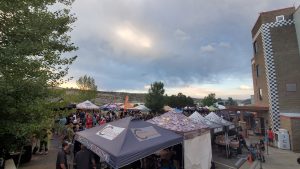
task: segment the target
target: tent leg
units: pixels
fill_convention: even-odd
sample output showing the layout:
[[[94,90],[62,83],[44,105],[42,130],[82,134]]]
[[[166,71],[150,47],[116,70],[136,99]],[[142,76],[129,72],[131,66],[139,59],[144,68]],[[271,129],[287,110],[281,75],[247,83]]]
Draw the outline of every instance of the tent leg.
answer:
[[[182,162],[180,167],[182,168],[180,169],[184,169],[184,142],[181,143],[182,147]]]
[[[228,132],[226,132],[225,135],[225,141],[226,155],[228,159],[229,157],[229,146],[227,142],[229,138],[228,136]]]

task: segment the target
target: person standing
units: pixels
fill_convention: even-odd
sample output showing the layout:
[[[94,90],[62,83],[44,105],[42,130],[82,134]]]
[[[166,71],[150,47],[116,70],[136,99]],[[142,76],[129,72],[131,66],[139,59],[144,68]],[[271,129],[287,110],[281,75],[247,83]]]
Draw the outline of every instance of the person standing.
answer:
[[[42,151],[44,146],[44,154],[48,154],[48,134],[46,129],[42,129],[40,139],[40,141],[39,154],[43,154]]]
[[[69,141],[67,142],[72,142],[73,140],[74,134],[75,136],[73,128],[74,127],[72,123],[70,123],[67,128],[66,133],[66,135],[64,139],[65,140]]]
[[[267,135],[268,133],[268,144],[269,146],[273,146],[274,136],[274,134],[271,128],[269,128]]]
[[[69,143],[67,142],[63,142],[62,145],[62,150],[59,151],[57,155],[56,165],[56,169],[68,169],[67,158],[67,153],[68,155],[70,151],[69,148]]]
[[[93,157],[93,155],[88,149],[87,150],[85,146],[81,144],[81,149],[80,151],[76,153],[75,157],[75,161],[74,165],[76,166],[76,169],[92,169],[90,168],[96,169],[96,165],[95,161]]]
[[[93,121],[91,115],[87,113],[86,116],[86,128],[88,129],[93,127]]]

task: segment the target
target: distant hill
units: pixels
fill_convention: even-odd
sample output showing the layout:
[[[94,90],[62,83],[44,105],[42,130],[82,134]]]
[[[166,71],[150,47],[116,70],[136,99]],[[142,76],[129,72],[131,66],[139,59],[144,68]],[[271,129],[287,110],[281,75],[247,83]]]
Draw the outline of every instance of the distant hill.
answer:
[[[95,100],[95,103],[99,105],[102,105],[108,103],[124,103],[126,95],[127,96],[129,97],[129,102],[132,103],[144,103],[145,101],[146,93],[133,93],[117,92],[99,91],[98,90],[97,96]]]
[[[99,105],[103,105],[109,103],[124,103],[126,95],[127,96],[129,97],[129,102],[132,103],[145,103],[145,100],[147,93],[134,93],[122,92],[104,91],[97,91],[97,96],[95,100],[94,99],[95,104]],[[247,104],[248,103],[250,99],[245,99],[247,100],[235,100],[239,103]],[[193,98],[195,104],[200,103],[202,99],[203,98]],[[68,93],[69,92],[76,92],[77,89],[66,89]]]

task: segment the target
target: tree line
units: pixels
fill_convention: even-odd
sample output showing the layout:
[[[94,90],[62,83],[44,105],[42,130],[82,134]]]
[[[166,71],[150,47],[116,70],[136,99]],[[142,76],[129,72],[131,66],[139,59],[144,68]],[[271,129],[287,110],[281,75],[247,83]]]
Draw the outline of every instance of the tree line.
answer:
[[[174,108],[178,108],[181,109],[187,106],[195,106],[194,100],[190,97],[188,95],[188,97],[181,93],[176,94],[178,95],[173,95],[169,96],[165,94],[164,84],[161,82],[154,82],[150,87],[146,96],[146,100],[145,105],[153,111],[153,112],[158,113],[162,112],[164,105],[167,105]],[[211,106],[217,103],[221,104],[225,106],[230,105],[237,105],[237,102],[235,101],[230,97],[225,101],[224,101],[220,98],[217,99],[215,93],[211,93],[209,94],[203,98],[199,104],[202,106]],[[222,103],[225,102],[225,104]]]

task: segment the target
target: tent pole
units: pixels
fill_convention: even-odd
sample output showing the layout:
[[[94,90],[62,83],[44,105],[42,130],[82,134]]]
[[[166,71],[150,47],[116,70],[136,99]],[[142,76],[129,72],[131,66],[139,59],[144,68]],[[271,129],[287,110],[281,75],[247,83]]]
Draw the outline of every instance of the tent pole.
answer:
[[[184,142],[180,143],[182,144],[182,163],[180,167],[183,169],[184,169]]]
[[[227,146],[227,134],[226,136],[227,132],[225,130],[225,136],[224,134],[225,140],[225,146],[226,156],[228,159]]]
[[[226,129],[225,137],[225,141],[226,151],[226,155],[228,159],[229,157],[229,153],[228,150],[229,152],[228,148],[229,150],[228,141],[229,137],[228,136],[228,132]]]

